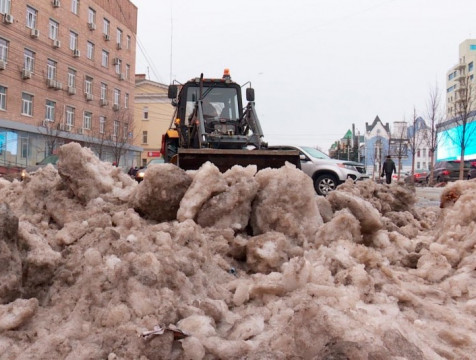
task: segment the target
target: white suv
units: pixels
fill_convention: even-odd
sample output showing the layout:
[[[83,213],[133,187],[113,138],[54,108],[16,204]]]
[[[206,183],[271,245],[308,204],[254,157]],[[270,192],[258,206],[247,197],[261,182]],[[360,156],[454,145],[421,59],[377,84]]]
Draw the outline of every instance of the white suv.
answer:
[[[369,179],[369,177],[366,173],[364,164],[351,161],[333,159],[315,148],[303,146],[288,146],[290,145],[276,146],[272,145],[267,148],[271,150],[298,150],[300,154],[301,165],[301,169],[313,179],[315,189],[318,194],[323,196],[327,195],[330,191],[335,190],[338,185],[344,182],[349,178],[355,181]]]

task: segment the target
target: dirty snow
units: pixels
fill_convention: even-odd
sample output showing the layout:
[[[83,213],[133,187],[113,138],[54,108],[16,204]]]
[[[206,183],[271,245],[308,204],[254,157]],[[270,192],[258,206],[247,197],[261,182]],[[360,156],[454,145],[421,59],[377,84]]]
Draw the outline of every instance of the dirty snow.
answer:
[[[476,253],[476,181],[458,181],[442,189],[441,206],[418,206],[414,190],[397,184],[381,185],[373,182],[345,183],[326,198],[315,196],[311,180],[290,164],[280,169],[233,168],[222,174],[210,163],[191,173],[167,164],[152,165],[139,185],[117,168],[98,160],[90,150],[73,143],[60,148],[58,170],[49,165],[21,182],[0,180],[0,359],[378,359],[472,359],[476,350]],[[168,329],[149,336],[140,336],[156,329]]]

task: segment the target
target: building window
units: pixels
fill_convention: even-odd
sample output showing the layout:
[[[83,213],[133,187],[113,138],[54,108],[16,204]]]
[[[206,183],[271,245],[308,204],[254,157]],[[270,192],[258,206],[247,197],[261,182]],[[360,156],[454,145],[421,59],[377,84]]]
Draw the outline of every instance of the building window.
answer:
[[[117,27],[116,38],[116,43],[120,46],[122,42],[122,30],[118,28]]]
[[[0,110],[6,110],[6,96],[7,88],[3,86],[0,85]]]
[[[148,133],[147,131],[143,131],[142,134],[142,144],[147,144],[148,142]]]
[[[85,82],[85,93],[89,95],[92,95],[93,80],[94,79],[86,75]]]
[[[92,113],[90,112],[85,111],[83,117],[83,129],[91,130]]]
[[[418,170],[421,169],[420,164],[420,162],[417,162],[416,166]]]
[[[115,70],[116,74],[120,74],[121,72],[121,66],[122,60],[118,58],[115,58],[114,63],[115,61]]]
[[[102,50],[102,66],[104,67],[108,67],[109,58],[109,54],[106,50]]]
[[[11,0],[0,0],[0,13],[5,14],[9,14],[10,12]]]
[[[77,87],[76,86],[76,70],[69,68],[68,71],[68,87],[73,88]]]
[[[101,83],[100,99],[102,100],[106,100],[107,98],[107,84],[103,83]]]
[[[108,21],[105,17],[104,19],[103,24],[103,31],[104,35],[109,35],[110,28],[110,24],[109,19]]]
[[[59,27],[59,23],[51,19],[49,21],[49,38],[53,40],[57,40],[58,39]]]
[[[94,44],[92,42],[88,41],[87,44],[87,58],[91,60],[94,58]]]
[[[72,31],[70,31],[70,48],[71,50],[75,50],[78,49],[78,34]]]
[[[149,116],[148,107],[144,107],[143,110],[143,118],[144,120],[148,120],[148,114]]]
[[[34,62],[35,54],[33,51],[26,49],[24,51],[24,68],[25,70],[33,72],[34,70]]]
[[[22,159],[26,159],[28,156],[29,151],[28,150],[28,144],[29,146],[28,138],[25,137],[25,136],[21,136],[23,137],[20,137],[20,141],[21,155]]]
[[[420,149],[417,149],[417,152],[416,156],[418,157],[422,156],[420,154]]]
[[[95,24],[96,22],[96,11],[94,9],[90,8],[88,10],[88,23],[91,24]]]
[[[46,100],[46,107],[45,120],[47,121],[54,122],[55,120],[55,102],[50,100]]]
[[[22,115],[32,116],[33,114],[33,95],[25,93],[22,93],[22,109],[21,111]]]
[[[471,72],[472,71],[474,67],[474,63],[472,62],[471,61],[468,65],[468,72]]]
[[[128,136],[128,123],[125,123],[123,126],[123,139],[126,140]]]
[[[113,136],[117,136],[119,132],[119,128],[120,124],[118,120],[116,120],[114,121],[113,132]]]
[[[2,60],[6,63],[7,62],[8,48],[8,41],[2,38],[0,38],[0,60]]]
[[[27,6],[26,17],[26,26],[31,29],[36,29],[37,18],[37,14],[38,14],[37,10],[29,6]]]
[[[422,154],[425,159],[427,155],[426,154],[426,148],[423,148],[422,150]]]
[[[114,105],[119,105],[120,103],[120,90],[118,89],[114,89]]]
[[[104,116],[100,116],[99,119],[99,132],[100,134],[104,134],[105,131],[106,119]]]
[[[124,107],[126,108],[130,107],[128,106],[129,104],[129,94],[127,93],[125,93],[125,98]]]
[[[125,71],[125,78],[128,79],[129,79],[130,73],[130,65],[128,64],[126,64]]]
[[[74,108],[70,106],[66,106],[66,124],[69,129],[72,127],[73,127],[75,118],[75,110]]]
[[[422,165],[422,167],[425,171],[427,169],[426,162],[423,162]]]
[[[54,61],[50,59],[48,59],[47,62],[47,79],[52,80],[56,79],[56,75],[57,63]]]
[[[126,48],[129,49],[131,48],[131,36],[129,35],[127,35],[126,40]]]
[[[78,13],[79,4],[79,0],[71,0],[71,12],[77,15]]]

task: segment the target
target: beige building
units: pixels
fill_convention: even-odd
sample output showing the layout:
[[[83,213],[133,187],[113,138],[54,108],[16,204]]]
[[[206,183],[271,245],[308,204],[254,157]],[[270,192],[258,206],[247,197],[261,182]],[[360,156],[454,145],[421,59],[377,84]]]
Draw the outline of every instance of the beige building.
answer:
[[[143,150],[133,146],[131,129],[133,110],[136,37],[137,27],[137,7],[128,0],[107,1],[99,0],[0,0],[0,170],[11,167],[24,167],[34,163],[55,152],[58,146],[73,140],[89,147],[103,160],[113,162],[119,158],[120,165],[126,165]]]
[[[476,58],[476,39],[467,39],[459,45],[459,62],[447,72],[446,91],[446,112],[447,118],[453,118],[458,110],[458,103],[464,101],[464,93],[470,83],[474,81]],[[476,99],[476,92],[473,88],[472,93],[473,99]]]
[[[166,132],[170,125],[174,111],[175,110],[167,94],[168,90],[168,85],[166,85],[146,79],[145,74],[136,74],[135,81],[134,130],[135,135],[134,144],[143,148],[140,163],[133,165],[144,166],[151,160],[160,157],[162,135]]]

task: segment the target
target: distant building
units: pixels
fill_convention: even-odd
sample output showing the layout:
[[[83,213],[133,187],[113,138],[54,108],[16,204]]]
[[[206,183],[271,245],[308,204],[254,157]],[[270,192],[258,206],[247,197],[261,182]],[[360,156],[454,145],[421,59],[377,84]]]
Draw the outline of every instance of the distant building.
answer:
[[[371,124],[366,123],[365,128],[365,162],[367,173],[370,177],[375,179],[379,178],[381,170],[381,164],[383,163],[384,157],[389,153],[390,128],[388,123],[384,124],[377,115],[374,120]]]
[[[431,166],[431,160],[429,146],[430,132],[431,130],[428,126],[423,118],[418,117],[415,122],[415,128],[412,126],[408,127],[407,131],[409,139],[413,139],[413,134],[415,133],[414,143],[415,145],[415,162],[414,167],[415,171],[420,170],[429,170]],[[405,165],[407,167],[406,170],[411,171],[411,165],[412,151],[411,147],[408,152],[408,160]]]
[[[458,110],[457,103],[463,101],[464,97],[464,92],[467,87],[467,82],[474,82],[476,59],[476,39],[468,39],[459,44],[459,59],[458,63],[449,69],[447,73],[446,86],[446,111],[447,119],[450,119],[454,117]],[[472,90],[473,99],[476,100],[476,91]]]
[[[447,73],[446,88],[446,121],[437,125],[437,140],[438,146],[436,150],[436,161],[447,160],[461,160],[461,142],[463,134],[462,118],[468,123],[464,126],[465,147],[464,160],[472,160],[476,159],[476,90],[475,84],[476,46],[476,39],[468,39],[459,44],[459,60],[457,64],[449,69]]]
[[[89,147],[103,160],[115,162],[120,154],[120,165],[137,156],[142,149],[132,146],[132,100],[134,96],[134,82],[137,21],[137,7],[128,0],[105,1],[101,0],[27,0],[0,0],[0,168],[21,167],[36,163],[55,151],[62,144],[73,141]]]
[[[354,124],[351,129],[353,130],[349,129],[342,138],[332,144],[329,150],[329,156],[335,159],[348,160],[358,162],[363,162],[365,156],[362,150],[364,143],[364,136],[358,132],[356,133]]]
[[[163,84],[146,79],[145,74],[136,74],[135,79],[135,105],[134,116],[135,122],[134,127],[137,135],[134,141],[135,144],[143,148],[141,156],[140,164],[133,165],[145,165],[152,159],[160,157],[162,135],[166,132],[171,123],[173,114],[175,109],[171,104],[171,100],[167,97],[168,85]]]

